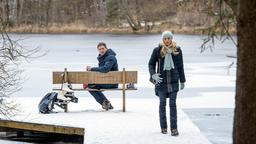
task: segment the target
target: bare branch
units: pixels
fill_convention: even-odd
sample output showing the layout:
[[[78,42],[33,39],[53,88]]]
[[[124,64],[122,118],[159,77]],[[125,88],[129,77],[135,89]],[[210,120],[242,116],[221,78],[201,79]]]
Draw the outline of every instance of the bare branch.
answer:
[[[218,4],[219,7],[217,12],[213,10],[213,7],[209,6],[206,11],[207,12],[209,16],[215,16],[216,18],[216,20],[213,26],[211,26],[205,29],[200,29],[204,31],[207,30],[207,37],[205,38],[203,38],[203,42],[201,46],[200,45],[201,51],[201,52],[205,51],[205,50],[210,48],[212,52],[213,47],[214,49],[215,43],[214,44],[215,40],[216,39],[223,43],[225,40],[230,39],[235,46],[237,47],[237,43],[232,36],[230,32],[230,27],[236,25],[236,16],[234,12],[233,13],[234,7],[231,9],[230,9],[226,6],[227,4],[223,1],[225,0],[220,0],[216,1],[213,1]]]
[[[0,115],[2,115],[9,119],[17,113],[19,109],[17,104],[9,99],[12,94],[20,90],[22,81],[21,74],[23,71],[18,67],[21,62],[21,60],[25,60],[28,62],[30,59],[40,57],[46,54],[47,53],[44,53],[40,55],[35,56],[40,50],[40,48],[28,49],[22,46],[19,42],[21,40],[14,40],[10,37],[6,31],[7,24],[6,23],[0,16],[0,68]]]

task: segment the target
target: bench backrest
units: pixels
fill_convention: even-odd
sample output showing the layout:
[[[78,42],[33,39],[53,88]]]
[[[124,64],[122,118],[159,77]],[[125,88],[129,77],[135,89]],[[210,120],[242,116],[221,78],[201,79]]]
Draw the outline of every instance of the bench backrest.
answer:
[[[63,81],[72,84],[81,84],[85,83],[100,84],[120,84],[133,83],[137,83],[137,71],[112,71],[107,73],[103,73],[90,71],[68,71],[66,72],[56,71],[54,72],[53,73],[53,84],[61,84]]]

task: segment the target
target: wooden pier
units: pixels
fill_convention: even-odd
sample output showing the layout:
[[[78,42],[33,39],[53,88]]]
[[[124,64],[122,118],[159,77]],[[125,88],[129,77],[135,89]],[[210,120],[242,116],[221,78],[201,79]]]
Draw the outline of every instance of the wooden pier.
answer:
[[[83,128],[74,127],[57,125],[48,124],[36,123],[25,122],[19,121],[5,120],[1,120],[0,118],[0,132],[4,132],[8,133],[12,132],[16,133],[16,136],[19,137],[23,137],[25,133],[30,132],[28,133],[37,134],[42,134],[40,135],[46,134],[50,136],[54,136],[55,134],[55,137],[64,138],[62,139],[69,137],[75,137],[79,139],[80,143],[83,143],[84,135],[85,132]]]

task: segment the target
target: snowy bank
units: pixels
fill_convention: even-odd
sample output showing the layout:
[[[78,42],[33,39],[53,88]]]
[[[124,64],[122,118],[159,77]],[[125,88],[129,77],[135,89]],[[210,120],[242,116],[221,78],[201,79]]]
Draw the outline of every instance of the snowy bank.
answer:
[[[150,144],[154,144],[158,143],[165,144],[173,143],[178,144],[187,144],[193,142],[193,144],[206,144],[210,143],[200,132],[198,128],[194,125],[185,113],[180,109],[178,109],[178,128],[180,132],[180,136],[176,137],[171,136],[170,132],[166,135],[161,134],[158,117],[158,99],[127,98],[127,112],[123,113],[121,110],[121,98],[110,98],[115,108],[113,111],[103,111],[100,106],[95,101],[92,97],[79,97],[79,104],[70,104],[69,111],[68,113],[63,113],[61,109],[57,108],[54,111],[59,113],[45,114],[39,114],[38,112],[37,105],[41,98],[26,97],[16,98],[17,101],[21,102],[23,113],[15,117],[15,120],[52,124],[57,124],[69,126],[76,126],[85,128],[85,143],[91,144],[96,143],[126,144],[131,143],[141,144],[145,143]]]

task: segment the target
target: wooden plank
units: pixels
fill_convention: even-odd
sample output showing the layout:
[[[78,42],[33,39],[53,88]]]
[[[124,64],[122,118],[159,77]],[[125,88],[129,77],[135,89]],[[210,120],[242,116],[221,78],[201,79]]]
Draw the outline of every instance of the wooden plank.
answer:
[[[122,72],[123,71],[112,71],[107,73],[103,73],[90,71],[91,72],[85,71],[69,71],[67,72],[68,74],[68,83],[73,84],[81,84],[85,83],[98,84],[119,84],[123,83]],[[125,75],[126,75],[125,79],[125,83],[137,83],[137,71],[125,71]],[[58,71],[60,72],[55,71],[54,73],[53,71],[53,84],[61,84],[63,80],[63,72]]]
[[[137,78],[138,76],[137,71],[125,71],[125,83],[127,84],[128,83],[132,83],[136,84],[137,82]]]
[[[32,131],[42,132],[53,133],[63,134],[72,135],[78,135],[83,136],[84,134],[84,128],[73,127],[65,126],[56,125],[44,124],[35,123],[23,122],[18,121],[4,120],[0,120],[0,127],[4,128],[8,129],[7,128],[23,130]]]

